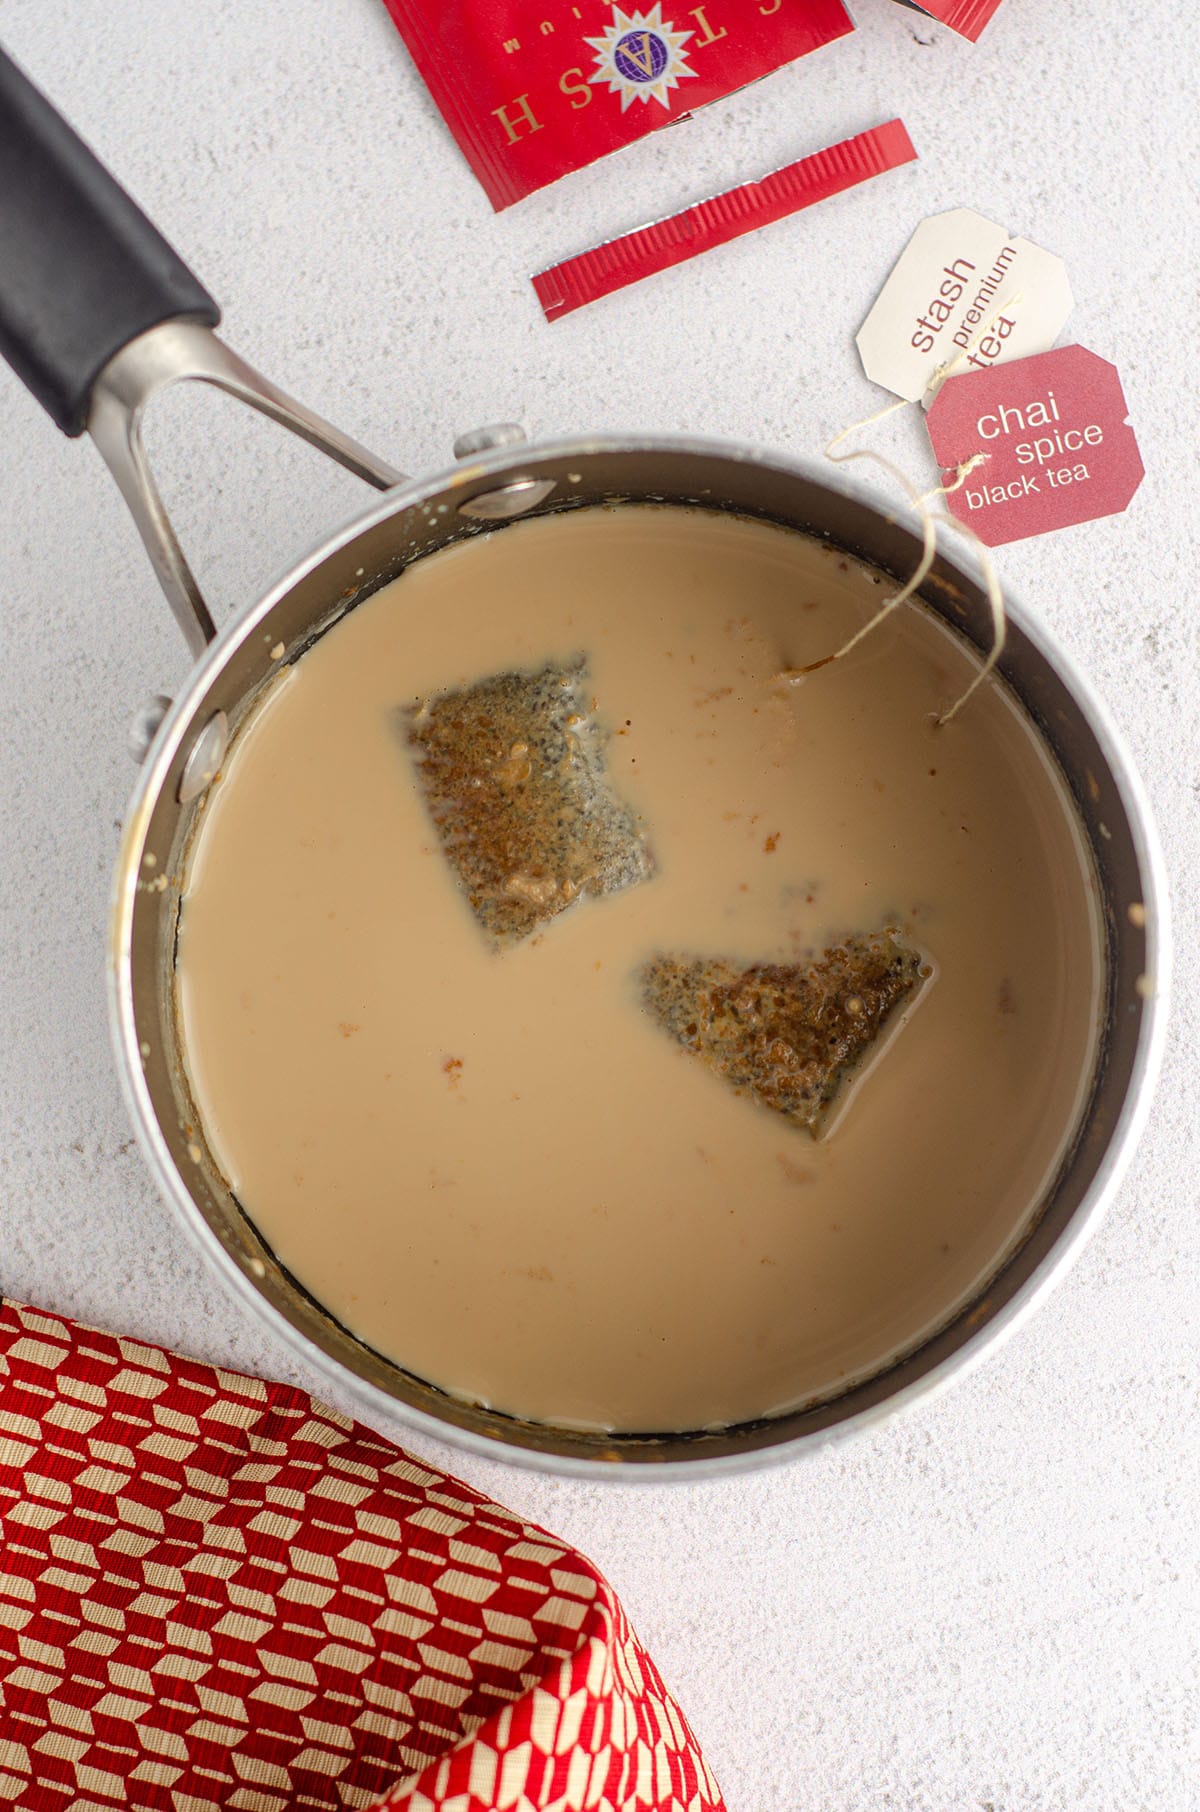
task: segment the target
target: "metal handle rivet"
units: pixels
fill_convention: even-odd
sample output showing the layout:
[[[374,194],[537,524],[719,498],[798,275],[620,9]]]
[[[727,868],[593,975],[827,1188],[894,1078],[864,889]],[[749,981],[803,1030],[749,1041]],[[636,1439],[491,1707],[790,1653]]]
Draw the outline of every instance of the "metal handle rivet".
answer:
[[[140,765],[144,759],[173,701],[167,695],[152,695],[136,712],[129,726],[127,745],[132,758]]]
[[[453,451],[455,459],[462,460],[493,449],[525,443],[527,437],[524,429],[520,424],[507,422],[487,425],[461,434],[454,442]]]
[[[195,739],[182,771],[177,796],[180,803],[184,804],[198,797],[209,786],[219,770],[228,746],[229,734],[225,712],[217,711],[208,720]]]

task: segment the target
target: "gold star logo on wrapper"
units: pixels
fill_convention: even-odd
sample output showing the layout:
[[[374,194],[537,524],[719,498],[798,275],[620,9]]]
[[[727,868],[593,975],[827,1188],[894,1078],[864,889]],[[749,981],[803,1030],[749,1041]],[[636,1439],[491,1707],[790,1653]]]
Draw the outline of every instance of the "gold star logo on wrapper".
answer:
[[[613,21],[603,36],[584,40],[596,53],[597,70],[588,79],[593,84],[607,85],[610,93],[620,94],[622,113],[636,100],[647,103],[655,99],[665,110],[670,108],[669,94],[683,78],[694,77],[696,72],[688,66],[684,45],[694,35],[692,31],[675,31],[671,23],[662,21],[660,4],[643,13],[637,10],[628,16],[617,7],[613,7]]]
[[[843,0],[623,0],[591,0],[534,7],[529,0],[383,0],[460,147],[498,209],[678,119],[682,113],[711,103],[853,31]]]

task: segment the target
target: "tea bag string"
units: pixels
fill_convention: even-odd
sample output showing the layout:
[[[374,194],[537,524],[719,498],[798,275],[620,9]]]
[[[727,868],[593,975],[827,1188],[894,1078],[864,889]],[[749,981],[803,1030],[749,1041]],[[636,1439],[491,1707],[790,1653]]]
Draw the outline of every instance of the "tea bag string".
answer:
[[[899,466],[872,447],[837,452],[843,441],[901,411],[916,406],[912,400],[901,399],[840,431],[827,445],[823,455],[835,464],[867,459],[882,469],[905,494],[918,517],[922,538],[922,552],[915,570],[900,590],[885,600],[875,614],[833,653],[802,667],[783,669],[778,678],[793,684],[823,667],[843,659],[919,589],[931,569],[938,548],[937,527],[951,528],[972,543],[979,557],[992,623],[991,647],[982,665],[960,696],[934,720],[936,729],[949,725],[996,666],[1006,643],[1007,621],[997,569],[990,549],[969,526],[946,510],[933,510],[930,503],[959,489],[988,456],[979,451],[957,466],[951,481],[920,494]],[[990,330],[995,314],[980,328],[971,343],[938,368],[926,389],[941,385]],[[1012,311],[1021,303],[1019,294],[999,306]]]
[[[1003,652],[1007,636],[1007,619],[997,567],[990,548],[969,525],[945,509],[927,512],[932,522],[953,529],[974,547],[982,569],[985,589],[992,620],[992,641],[987,657],[967,687],[950,708],[937,718],[935,727],[942,727],[952,721],[995,668]],[[992,328],[999,316],[1017,314],[1024,299],[1019,291],[1000,303],[969,343],[938,368],[932,381],[938,388],[973,351]],[[978,452],[959,464],[950,485],[940,485],[925,493],[920,501],[923,512],[933,498],[949,495],[960,488],[973,471],[986,462],[987,454]]]
[[[917,567],[901,589],[883,602],[872,618],[832,654],[796,672],[796,678],[843,658],[886,620],[888,616],[918,590],[931,568],[937,551],[935,522],[926,504],[901,468],[873,448],[858,448],[843,452],[836,451],[841,443],[864,428],[870,427],[910,405],[903,400],[887,406],[873,415],[842,430],[825,448],[825,457],[834,463],[849,463],[859,460],[868,460],[883,469],[904,493],[918,514],[922,530],[922,552]]]
[[[997,568],[990,549],[966,524],[946,510],[929,511],[931,521],[957,531],[973,544],[983,572],[984,586],[992,621],[992,642],[986,658],[966,688],[949,708],[938,716],[934,726],[940,728],[948,724],[958,715],[975,692],[995,669],[1004,650],[1007,632],[1007,618]],[[945,488],[948,492],[959,486],[984,456],[978,455],[959,468],[954,484]]]

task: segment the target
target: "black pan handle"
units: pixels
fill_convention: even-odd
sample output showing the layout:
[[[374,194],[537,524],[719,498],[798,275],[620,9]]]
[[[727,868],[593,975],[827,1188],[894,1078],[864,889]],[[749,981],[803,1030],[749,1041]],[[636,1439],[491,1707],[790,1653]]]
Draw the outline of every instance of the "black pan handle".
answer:
[[[71,437],[85,430],[94,381],[112,356],[140,334],[167,320],[187,319],[213,328],[221,318],[216,303],[153,225],[32,83],[0,48],[0,352],[61,429]]]
[[[185,379],[215,386],[270,418],[381,490],[403,482],[402,474],[281,389],[243,360],[212,331],[220,319],[218,307],[173,250],[50,104],[0,49],[0,351],[59,426],[72,437],[88,429],[123,493],[172,609],[194,651],[200,653],[216,633],[214,621],[177,541],[146,456],[141,427],[146,404],[165,387]]]

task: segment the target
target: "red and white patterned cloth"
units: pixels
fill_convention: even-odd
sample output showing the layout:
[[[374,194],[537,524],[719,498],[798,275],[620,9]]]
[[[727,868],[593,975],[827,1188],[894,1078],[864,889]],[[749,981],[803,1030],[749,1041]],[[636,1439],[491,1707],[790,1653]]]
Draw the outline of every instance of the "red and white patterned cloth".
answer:
[[[298,1391],[203,1365],[9,1302],[0,1309],[0,1801],[33,1812],[225,1812],[382,1807],[397,1812],[724,1812],[719,1791],[682,1715],[602,1576],[573,1550]]]

